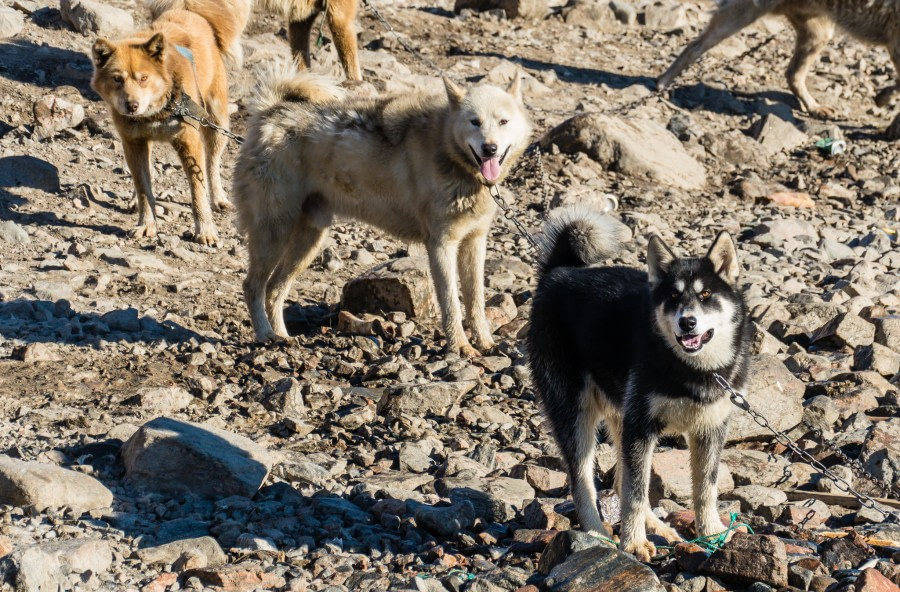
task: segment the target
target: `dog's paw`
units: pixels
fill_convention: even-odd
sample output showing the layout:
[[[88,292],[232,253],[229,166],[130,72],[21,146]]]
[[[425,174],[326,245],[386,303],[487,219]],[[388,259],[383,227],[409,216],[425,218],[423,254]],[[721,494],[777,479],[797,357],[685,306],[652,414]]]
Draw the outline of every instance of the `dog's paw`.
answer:
[[[207,246],[213,246],[217,243],[218,239],[217,233],[213,230],[202,230],[195,233],[193,239],[196,243]]]
[[[151,238],[157,236],[157,229],[155,224],[146,224],[144,225],[140,225],[136,227],[129,231],[129,236],[136,239],[143,238]]]
[[[226,199],[221,199],[213,202],[213,206],[217,211],[224,212],[233,211],[235,208],[231,202]]]
[[[818,119],[827,120],[831,120],[837,118],[837,111],[834,107],[823,105],[819,105],[809,110],[810,115]]]
[[[464,344],[459,349],[459,355],[465,358],[476,358],[481,356],[480,352],[472,346],[468,344]]]
[[[650,530],[655,534],[663,538],[668,542],[679,541],[683,541],[683,537],[673,528],[667,525],[663,524]]]
[[[477,336],[474,340],[474,348],[480,352],[485,352],[493,350],[496,347],[496,343],[490,337],[484,338],[477,338]]]
[[[274,343],[282,343],[288,341],[289,337],[285,336],[281,336],[274,331],[269,331],[262,333],[256,333],[256,341],[261,344]]]
[[[637,541],[624,545],[622,549],[624,552],[633,554],[640,562],[649,563],[656,554],[656,545],[645,539],[641,541]]]

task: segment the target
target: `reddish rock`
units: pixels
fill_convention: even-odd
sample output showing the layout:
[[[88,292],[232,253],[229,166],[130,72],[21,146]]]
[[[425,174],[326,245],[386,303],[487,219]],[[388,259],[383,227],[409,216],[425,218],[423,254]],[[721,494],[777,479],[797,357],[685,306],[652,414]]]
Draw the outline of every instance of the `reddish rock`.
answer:
[[[256,589],[277,589],[286,585],[285,578],[277,574],[265,572],[263,566],[248,562],[244,562],[210,569],[201,569],[186,573],[187,577],[195,576],[199,578],[204,585],[216,587],[221,592],[249,592]]]
[[[706,561],[710,554],[702,547],[694,543],[685,542],[676,545],[674,551],[676,560],[680,568],[685,571],[695,573],[699,570],[701,565]]]
[[[4,557],[12,552],[13,546],[11,540],[7,537],[0,536],[0,558]]]
[[[539,592],[539,590],[536,586],[532,585],[527,585],[517,589],[515,592]]]
[[[519,464],[511,469],[510,476],[514,478],[525,479],[536,491],[544,493],[560,489],[565,486],[567,479],[566,473],[534,465]]]
[[[567,530],[571,527],[569,519],[556,512],[554,509],[559,500],[536,498],[524,508],[524,514],[525,524],[528,528],[535,529],[544,529]]]
[[[694,532],[695,513],[691,510],[683,510],[670,513],[664,521],[680,533],[689,536],[693,536]],[[723,530],[729,526],[731,522],[729,515],[720,515],[720,519],[723,525]],[[741,526],[735,529],[735,532],[748,532],[747,527]]]
[[[169,572],[167,573],[163,573],[141,588],[141,592],[165,592],[168,587],[171,586],[177,582],[178,576],[176,573]]]
[[[862,573],[855,583],[854,592],[900,592],[900,588],[883,575],[876,568],[867,568]]]
[[[788,582],[788,566],[784,543],[773,535],[751,535],[738,533],[721,549],[713,554],[701,567],[700,572],[720,577],[726,582],[747,585],[760,581],[776,586],[786,586]]]

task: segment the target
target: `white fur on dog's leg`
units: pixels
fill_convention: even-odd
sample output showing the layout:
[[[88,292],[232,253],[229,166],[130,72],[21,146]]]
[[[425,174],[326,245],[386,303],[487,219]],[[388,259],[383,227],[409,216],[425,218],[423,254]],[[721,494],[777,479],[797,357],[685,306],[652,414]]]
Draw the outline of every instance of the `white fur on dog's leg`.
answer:
[[[623,546],[622,551],[633,554],[640,561],[644,563],[650,563],[652,559],[656,554],[656,549],[655,545],[646,539],[633,541]]]
[[[673,528],[668,525],[655,515],[648,505],[645,511],[646,520],[645,524],[648,532],[655,534],[670,542],[675,541],[683,541],[683,537]]]
[[[447,237],[439,237],[426,244],[429,260],[431,273],[439,306],[441,311],[443,325],[447,342],[446,348],[449,353],[458,353],[466,358],[479,357],[479,352],[468,343],[462,324],[462,315],[458,295],[457,260],[459,243],[447,241]]]

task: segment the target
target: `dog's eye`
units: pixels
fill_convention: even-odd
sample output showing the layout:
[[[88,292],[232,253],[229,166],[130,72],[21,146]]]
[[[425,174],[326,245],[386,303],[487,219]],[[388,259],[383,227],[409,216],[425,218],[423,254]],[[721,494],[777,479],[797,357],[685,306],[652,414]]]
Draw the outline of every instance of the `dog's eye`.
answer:
[[[708,290],[704,290],[700,292],[699,296],[701,301],[703,301],[708,300],[711,296],[711,292]]]
[[[677,291],[673,291],[670,296],[673,300],[676,300],[680,298],[681,294],[681,293]]]
[[[471,124],[476,127],[480,127],[481,125],[481,120],[477,118],[475,118],[471,120]]]
[[[148,80],[148,76],[146,75],[142,75],[140,78],[140,82],[143,83],[144,83]]]
[[[122,84],[124,82],[124,78],[120,75],[115,75],[113,78],[114,82],[118,84]]]
[[[499,122],[500,127],[501,126],[505,126],[508,122],[509,121],[505,119],[501,119]]]

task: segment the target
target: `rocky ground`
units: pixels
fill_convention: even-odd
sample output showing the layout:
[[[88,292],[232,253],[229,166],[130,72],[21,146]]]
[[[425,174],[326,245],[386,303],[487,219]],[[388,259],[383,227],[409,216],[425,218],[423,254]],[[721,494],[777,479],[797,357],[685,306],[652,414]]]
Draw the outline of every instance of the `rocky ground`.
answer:
[[[481,359],[467,360],[442,355],[420,251],[353,222],[336,226],[322,256],[298,282],[286,313],[295,344],[254,346],[241,292],[245,251],[228,214],[216,214],[221,240],[214,249],[192,243],[186,182],[170,148],[157,149],[154,165],[162,234],[154,239],[131,240],[130,180],[105,107],[89,88],[88,48],[96,32],[111,35],[146,23],[146,11],[122,0],[101,7],[88,0],[47,5],[43,0],[0,1],[0,503],[0,573],[14,590],[316,590],[534,591],[619,590],[704,592],[742,590],[888,591],[900,584],[900,525],[856,500],[736,410],[720,478],[722,516],[753,527],[716,553],[687,543],[646,566],[578,531],[564,472],[530,389],[520,335],[527,322],[534,275],[526,242],[498,218],[489,244],[487,285],[498,348]],[[882,497],[886,492],[853,470],[860,465],[897,493],[900,480],[900,283],[898,146],[878,135],[894,113],[874,106],[873,96],[895,76],[885,51],[842,39],[830,44],[809,82],[813,93],[839,110],[841,120],[823,123],[804,116],[786,90],[783,72],[793,47],[793,31],[778,19],[763,21],[713,51],[665,98],[650,95],[652,80],[702,27],[711,3],[510,3],[503,9],[455,14],[450,4],[376,0],[376,7],[426,59],[417,61],[369,12],[360,12],[361,59],[369,93],[440,84],[429,60],[459,81],[507,82],[518,63],[527,75],[526,98],[544,146],[545,200],[535,158],[525,158],[504,194],[525,223],[536,230],[546,208],[571,203],[607,204],[616,195],[619,216],[635,233],[623,263],[642,266],[647,235],[657,232],[681,252],[701,252],[721,228],[738,236],[743,276],[756,330],[749,401],[812,456],[863,493]],[[652,495],[655,511],[691,537],[690,491],[684,442],[664,440],[654,460]],[[241,133],[255,68],[288,53],[282,22],[257,12],[245,35],[246,68],[232,74],[233,126]],[[331,43],[314,52],[315,69],[340,74]],[[599,480],[609,489],[614,455],[605,443],[598,454]],[[845,139],[847,152],[828,156],[814,144],[825,137]],[[607,490],[602,496],[603,519],[616,523],[618,500]],[[236,149],[228,147],[227,182]]]

